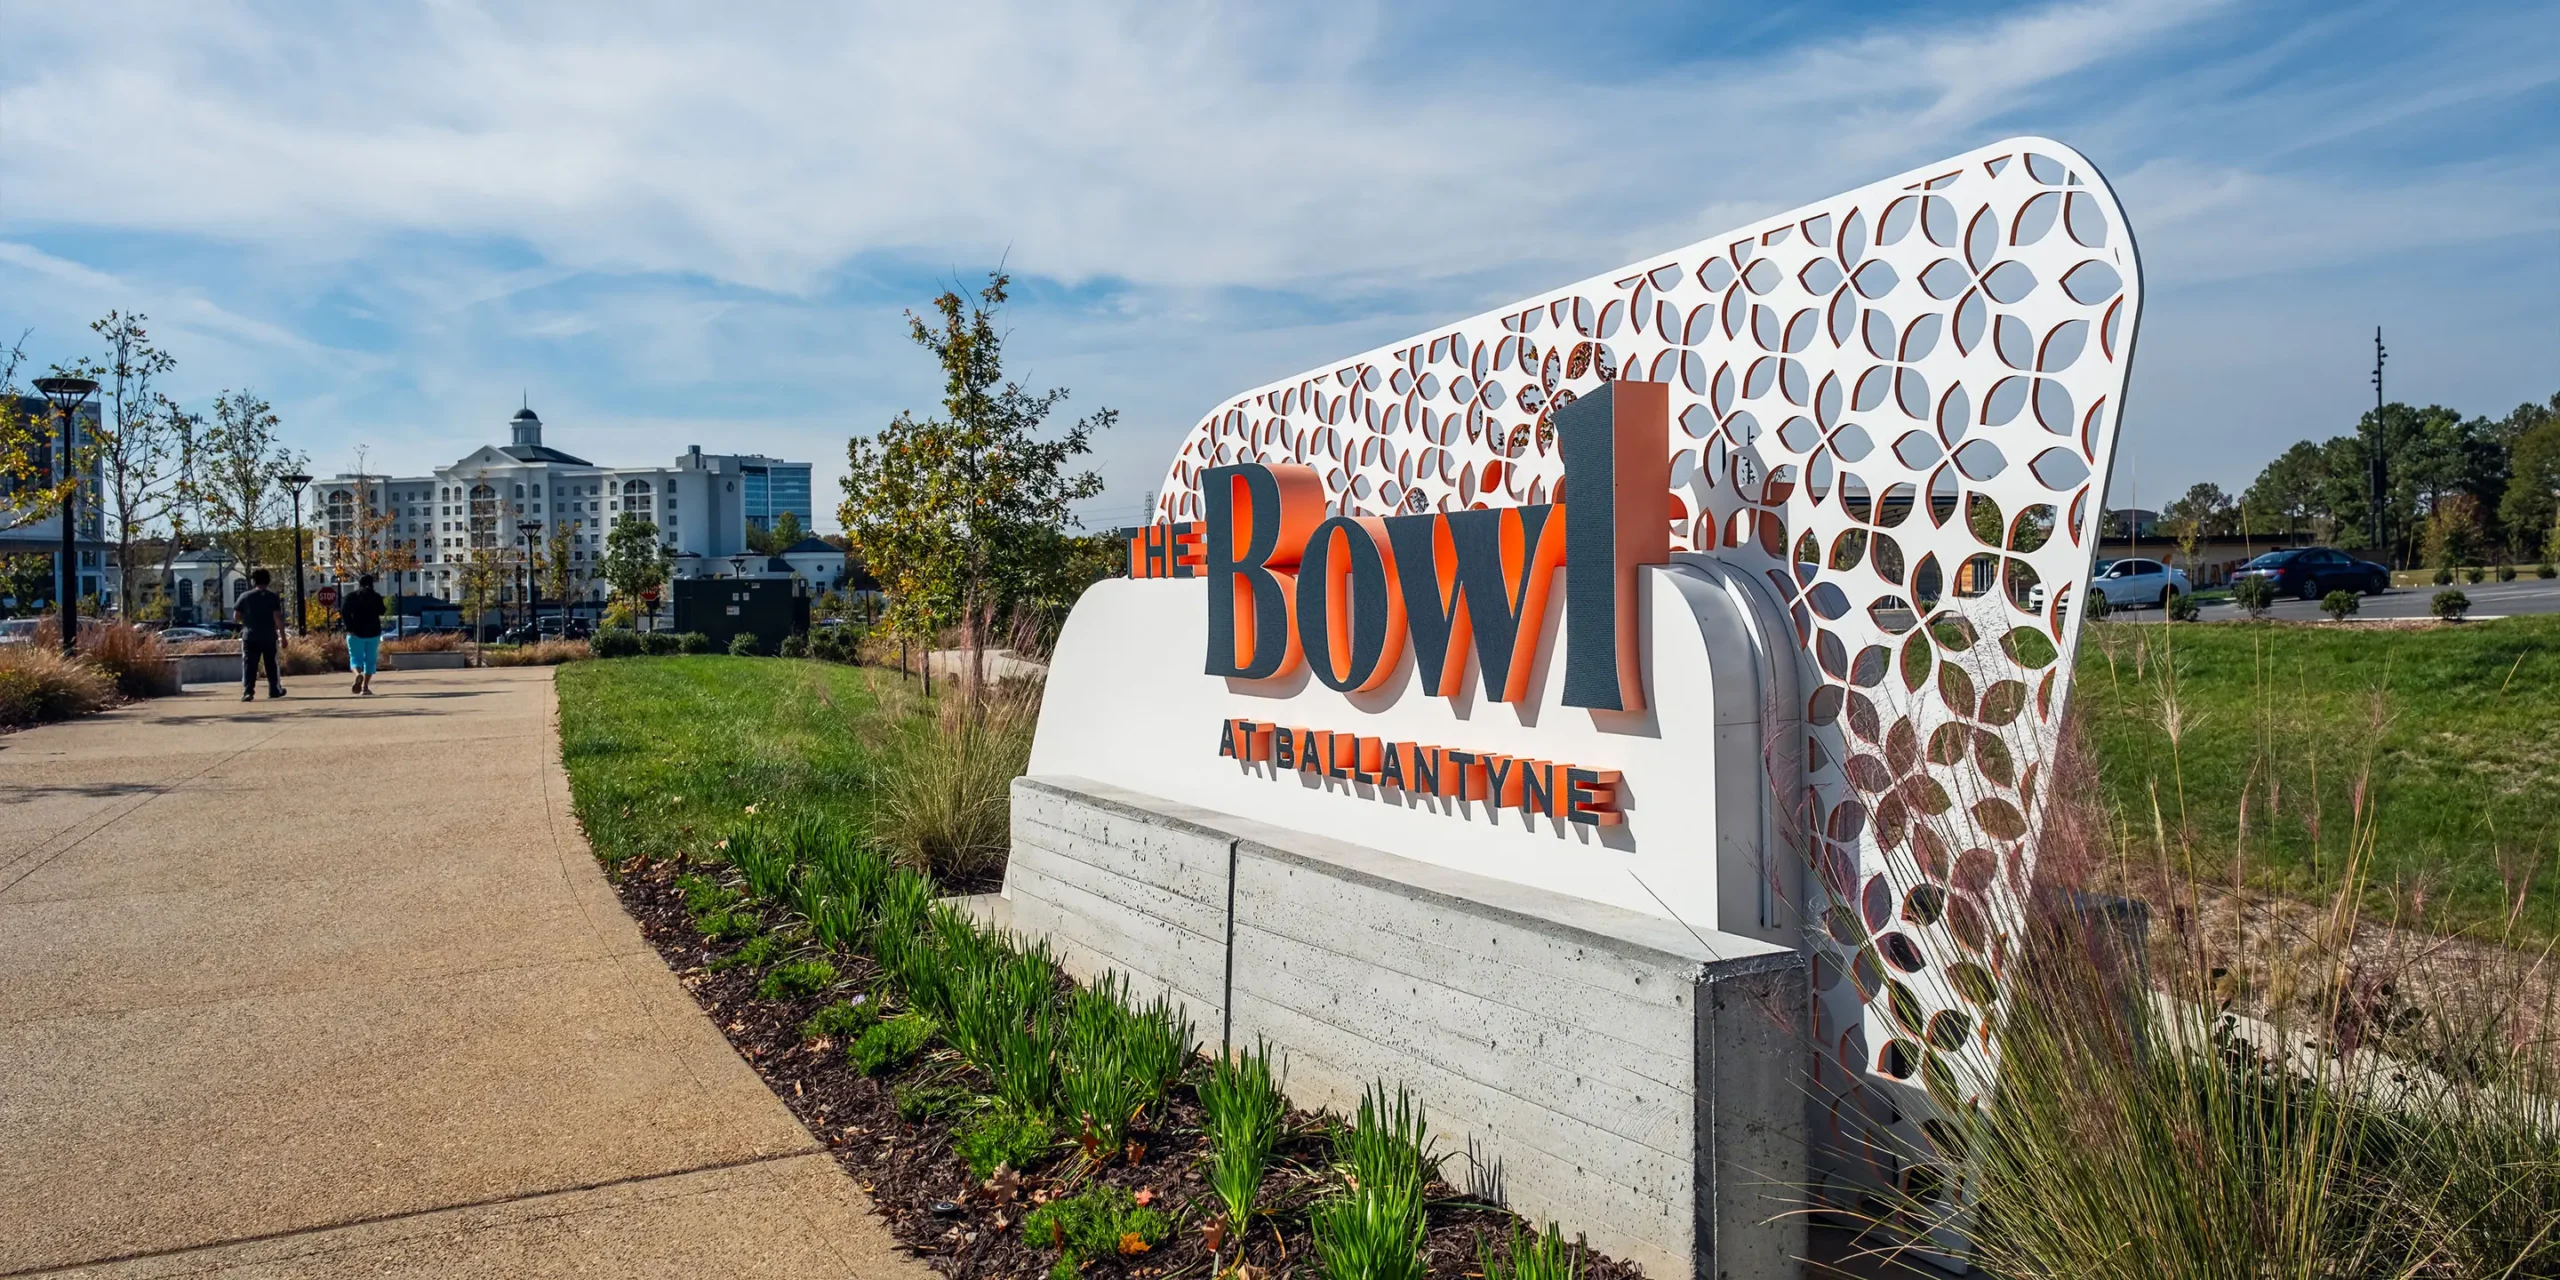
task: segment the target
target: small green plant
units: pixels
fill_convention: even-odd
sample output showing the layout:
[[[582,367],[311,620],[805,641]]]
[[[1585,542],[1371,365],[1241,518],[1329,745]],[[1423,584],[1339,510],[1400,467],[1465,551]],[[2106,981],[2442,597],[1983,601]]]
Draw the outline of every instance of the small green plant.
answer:
[[[736,968],[761,969],[774,963],[782,957],[782,943],[771,934],[761,934],[751,938],[736,951],[709,966],[716,971]]]
[[[713,970],[729,970],[733,968],[765,968],[783,957],[783,942],[771,934],[757,934],[729,955],[712,963]],[[733,913],[730,919],[738,919]]]
[[[867,1002],[838,1001],[822,1008],[802,1024],[801,1037],[804,1042],[827,1041],[849,1043],[874,1022],[873,1010]]]
[[[759,995],[768,1000],[802,999],[818,994],[834,984],[838,977],[835,965],[823,959],[805,959],[786,962],[775,966],[765,975],[758,988]]]
[[[1495,1257],[1489,1242],[1479,1239],[1480,1270],[1484,1280],[1578,1280],[1584,1248],[1581,1244],[1567,1245],[1557,1224],[1550,1222],[1542,1234],[1523,1234],[1516,1222],[1512,1226],[1503,1257]]]
[[[1423,1188],[1439,1175],[1445,1158],[1433,1154],[1425,1113],[1401,1084],[1390,1103],[1382,1080],[1365,1090],[1352,1123],[1339,1128],[1334,1138],[1335,1158],[1355,1187],[1405,1188],[1418,1202]]]
[[[2468,584],[2477,585],[2483,582],[2486,576],[2486,571],[2479,565],[2466,566],[2463,572],[2464,579]]]
[[[948,1119],[965,1115],[984,1101],[966,1088],[951,1084],[920,1083],[899,1086],[893,1090],[893,1104],[900,1118],[911,1123]]]
[[[1035,1010],[1026,1022],[1016,1022],[1005,1027],[998,1041],[994,1063],[988,1068],[1000,1097],[1025,1110],[1048,1111],[1059,1095],[1061,1079],[1058,1058],[1059,1020],[1051,1007]]]
[[[760,638],[754,632],[740,632],[733,636],[727,647],[727,651],[731,656],[748,657],[762,656],[763,650]]]
[[[794,632],[783,639],[778,649],[779,656],[792,659],[806,659],[809,655],[809,640],[806,632]]]
[[[1309,1212],[1315,1247],[1325,1273],[1332,1280],[1420,1280],[1427,1272],[1422,1252],[1425,1220],[1419,1195],[1405,1196],[1388,1187],[1353,1187],[1317,1203]]]
[[[2450,567],[2437,567],[2431,577],[2435,586],[2448,586],[2454,582],[2454,570]]]
[[[2164,607],[2164,613],[2167,619],[2174,622],[2188,622],[2196,620],[2200,614],[2200,607],[2188,592],[2173,591],[2168,594]]]
[[[2469,598],[2460,589],[2448,589],[2436,592],[2431,602],[2431,612],[2436,617],[2449,620],[2460,620],[2467,612],[2471,605]]]
[[[883,1019],[862,1032],[849,1048],[848,1057],[852,1065],[864,1075],[878,1076],[912,1059],[930,1043],[939,1030],[933,1019],[911,1012]]]
[[[1115,1255],[1137,1255],[1162,1242],[1170,1225],[1165,1215],[1138,1203],[1128,1188],[1099,1184],[1034,1209],[1022,1222],[1025,1242],[1057,1249],[1061,1256],[1052,1276],[1071,1275],[1085,1261]]]
[[[728,941],[752,937],[761,931],[762,923],[753,913],[743,910],[716,910],[696,918],[696,926],[706,938],[715,941]]]
[[[1043,1115],[1001,1102],[984,1108],[954,1131],[954,1149],[974,1178],[982,1181],[993,1176],[1000,1167],[1028,1168],[1055,1144],[1056,1136],[1050,1122]]]
[[[793,862],[790,852],[777,840],[766,822],[749,821],[732,830],[726,838],[722,856],[738,871],[747,891],[755,897],[771,903],[787,901],[791,892]]]
[[[688,913],[699,918],[724,909],[741,901],[743,895],[707,877],[695,874],[685,874],[676,880],[673,885],[683,897]]]
[[[1149,1102],[1148,1094],[1133,1074],[1124,1033],[1125,1012],[1113,1004],[1106,1015],[1094,1017],[1072,1016],[1063,1074],[1060,1078],[1060,1099],[1088,1159],[1106,1159],[1123,1149],[1131,1120]],[[1086,992],[1080,997],[1076,1014],[1083,1014],[1086,1002],[1102,1003],[1108,999]]]
[[[1286,1102],[1271,1070],[1268,1046],[1258,1043],[1255,1049],[1216,1061],[1197,1092],[1204,1110],[1203,1127],[1211,1142],[1209,1181],[1225,1211],[1230,1237],[1241,1242],[1250,1226],[1261,1183],[1281,1134]]]
[[[642,653],[647,656],[669,656],[679,652],[678,638],[673,633],[663,632],[644,632],[639,635]]]
[[[2275,583],[2270,577],[2253,574],[2234,581],[2231,592],[2234,602],[2253,618],[2261,616],[2275,603]]]
[[[2341,621],[2358,613],[2360,606],[2360,597],[2354,592],[2346,590],[2333,590],[2323,598],[2322,608],[2334,621]]]
[[[696,655],[708,653],[711,648],[711,641],[705,632],[690,631],[677,634],[673,638],[675,651],[681,654]]]

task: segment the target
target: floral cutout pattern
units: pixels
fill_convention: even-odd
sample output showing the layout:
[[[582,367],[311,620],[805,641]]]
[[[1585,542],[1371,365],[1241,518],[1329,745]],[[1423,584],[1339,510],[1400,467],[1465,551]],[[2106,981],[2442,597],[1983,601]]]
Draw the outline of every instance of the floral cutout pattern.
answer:
[[[1555,409],[1621,376],[1670,385],[1673,545],[1747,568],[1791,619],[1803,651],[1801,836],[1812,868],[1803,910],[1816,990],[1811,1078],[1829,1122],[1817,1135],[1821,1167],[1833,1177],[1949,1182],[1929,1161],[1942,1114],[1978,1098],[2018,901],[2032,872],[2040,774],[2055,747],[2139,310],[2140,272],[2123,212],[2092,164],[2058,142],[2018,137],[1240,395],[1200,421],[1182,443],[1157,497],[1156,519],[1199,519],[1199,472],[1238,461],[1304,463],[1317,471],[1336,510],[1359,517],[1549,502],[1563,477],[1549,420]]]

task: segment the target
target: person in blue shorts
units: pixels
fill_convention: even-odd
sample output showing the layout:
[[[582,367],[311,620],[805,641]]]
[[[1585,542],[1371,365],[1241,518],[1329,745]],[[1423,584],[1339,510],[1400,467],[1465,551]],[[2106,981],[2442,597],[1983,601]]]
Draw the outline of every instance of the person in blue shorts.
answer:
[[[372,574],[359,576],[358,587],[340,602],[340,613],[346,629],[349,664],[355,676],[352,692],[361,695],[371,695],[371,682],[378,667],[382,622],[386,611],[384,599],[374,588]]]

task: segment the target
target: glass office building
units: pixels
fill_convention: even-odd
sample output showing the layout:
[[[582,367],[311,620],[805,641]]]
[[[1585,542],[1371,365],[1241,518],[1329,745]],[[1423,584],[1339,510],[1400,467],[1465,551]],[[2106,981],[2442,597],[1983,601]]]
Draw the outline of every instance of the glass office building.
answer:
[[[785,511],[795,513],[804,532],[814,528],[810,464],[785,462],[758,456],[741,458],[741,497],[745,522],[755,528],[768,530]]]

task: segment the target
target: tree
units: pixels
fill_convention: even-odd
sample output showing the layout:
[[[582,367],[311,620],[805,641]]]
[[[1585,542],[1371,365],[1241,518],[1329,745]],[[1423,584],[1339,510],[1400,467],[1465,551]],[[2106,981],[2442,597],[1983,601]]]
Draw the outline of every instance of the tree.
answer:
[[[563,616],[567,615],[572,595],[579,587],[583,575],[576,560],[577,538],[572,525],[564,521],[555,524],[548,540],[546,551],[537,566],[541,588],[560,603]]]
[[[748,548],[757,554],[770,557],[781,555],[806,536],[796,511],[786,511],[777,516],[770,529],[750,528],[748,534]]]
[[[281,420],[269,403],[246,389],[225,392],[215,400],[214,421],[197,443],[197,472],[190,486],[202,507],[207,527],[217,547],[247,571],[259,565],[260,531],[274,527],[290,498],[277,478],[302,467],[303,456],[284,447],[276,437]]]
[[[92,433],[101,478],[102,506],[108,518],[120,584],[119,609],[126,616],[132,613],[136,588],[135,544],[152,526],[175,511],[188,443],[181,436],[195,421],[153,390],[153,382],[175,368],[175,358],[153,345],[144,326],[147,316],[112,310],[88,327],[106,343],[103,362],[82,358],[73,371],[101,382],[103,416]]]
[[[933,355],[947,375],[942,417],[921,421],[904,411],[875,437],[850,439],[842,519],[849,541],[891,596],[890,627],[895,634],[923,638],[954,617],[964,625],[970,656],[970,701],[977,706],[988,634],[1000,617],[1048,590],[1059,567],[1073,560],[1061,547],[1077,524],[1068,504],[1100,493],[1101,479],[1091,471],[1068,473],[1069,460],[1090,452],[1093,436],[1116,422],[1116,412],[1103,408],[1051,438],[1041,434],[1047,417],[1068,394],[1063,388],[1034,393],[1003,379],[1002,336],[994,322],[1008,296],[1009,274],[998,268],[973,303],[952,290],[938,296],[931,319],[908,313],[910,339]]]
[[[2425,529],[2425,548],[2429,566],[2441,569],[2461,568],[2478,562],[2481,542],[2478,501],[2468,493],[2456,492],[2444,497],[2429,514]]]
[[[603,576],[616,597],[637,606],[641,596],[665,583],[669,569],[668,555],[654,523],[634,513],[625,513],[616,520],[608,534]]]
[[[2231,498],[2217,484],[2202,482],[2190,487],[2186,494],[2163,508],[2159,523],[2165,532],[2184,541],[2229,534],[2237,531],[2238,511]]]
[[[2330,488],[2329,457],[2321,445],[2306,440],[2298,442],[2265,466],[2240,499],[2245,515],[2245,533],[2299,535],[2310,533],[2324,540],[2335,537],[2335,515],[2328,501]]]
[[[502,592],[513,576],[513,564],[506,552],[492,545],[474,545],[469,550],[457,579],[461,608],[472,617],[472,637],[477,642],[485,633],[487,612],[499,601]]]
[[[2497,512],[2509,546],[2520,553],[2548,555],[2560,553],[2560,546],[2553,546],[2554,522],[2560,522],[2560,412],[2544,412],[2540,420],[2513,436],[2510,460],[2511,474]],[[2523,405],[2511,420],[2538,407]],[[2554,395],[2555,407],[2560,407],[2560,395]]]
[[[67,456],[68,466],[57,466],[64,452],[55,438],[57,425],[48,409],[22,406],[25,390],[18,381],[28,329],[8,348],[0,351],[0,531],[38,522],[52,516],[74,490],[75,478],[87,474],[96,434]]]

